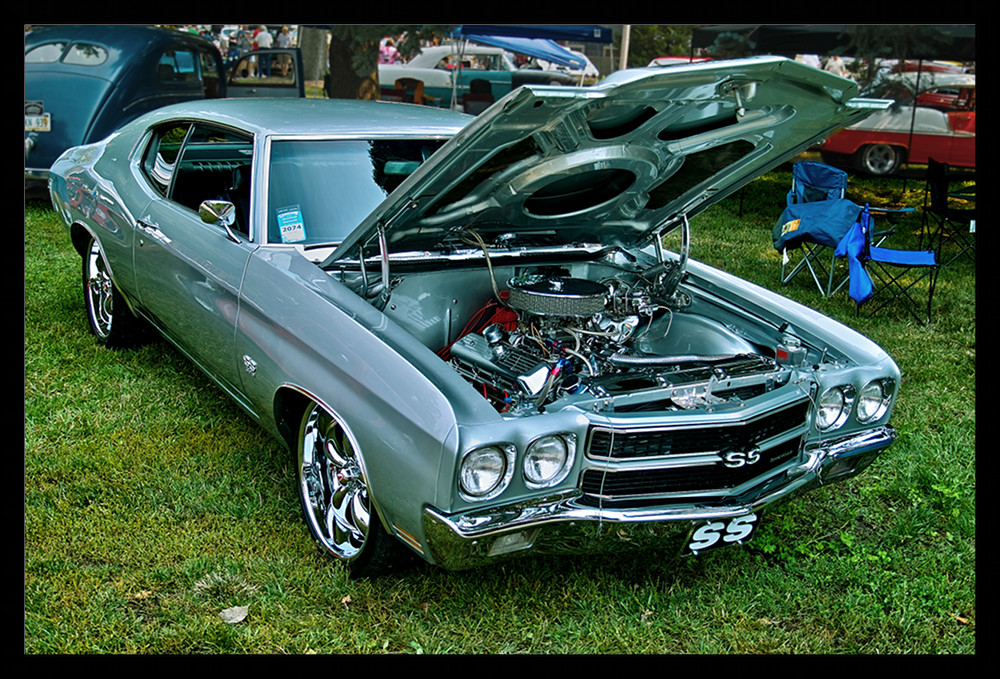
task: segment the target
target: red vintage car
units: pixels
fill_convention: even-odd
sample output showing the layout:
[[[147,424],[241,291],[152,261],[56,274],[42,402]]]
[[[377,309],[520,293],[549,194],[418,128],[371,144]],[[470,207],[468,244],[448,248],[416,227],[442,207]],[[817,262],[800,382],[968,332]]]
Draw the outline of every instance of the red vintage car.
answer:
[[[926,163],[929,158],[958,167],[975,168],[975,75],[962,73],[924,72],[920,74],[918,87],[917,73],[909,72],[888,77],[869,96],[896,100],[896,105],[830,137],[820,148],[825,161],[831,164],[850,163],[863,172],[876,175],[887,175],[896,172],[903,163]]]

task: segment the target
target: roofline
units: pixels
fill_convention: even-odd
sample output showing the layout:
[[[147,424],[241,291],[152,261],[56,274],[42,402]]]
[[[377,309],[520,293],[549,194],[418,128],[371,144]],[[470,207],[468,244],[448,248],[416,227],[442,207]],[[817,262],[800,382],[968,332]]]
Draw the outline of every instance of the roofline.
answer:
[[[445,137],[454,135],[475,118],[465,114],[432,107],[381,101],[287,98],[237,98],[192,101],[163,107],[137,119],[143,125],[175,119],[187,119],[225,125],[263,136],[288,137],[348,137],[352,135],[372,136],[374,126],[382,126],[394,135],[404,134],[425,137],[436,136]]]

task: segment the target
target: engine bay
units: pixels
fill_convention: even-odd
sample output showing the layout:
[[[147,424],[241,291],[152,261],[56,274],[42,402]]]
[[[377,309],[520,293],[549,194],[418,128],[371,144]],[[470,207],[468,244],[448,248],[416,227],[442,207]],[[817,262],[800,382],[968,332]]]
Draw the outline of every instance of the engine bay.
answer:
[[[664,291],[659,276],[646,274],[632,283],[619,276],[597,281],[534,270],[511,279],[501,298],[491,302],[479,317],[479,323],[439,353],[501,412],[526,414],[573,404],[588,409],[627,412],[693,409],[758,395],[788,381],[789,373],[774,359],[720,324],[682,310],[690,301],[676,291]],[[670,272],[656,272],[669,277]]]
[[[489,248],[478,239],[468,242],[467,259],[394,265],[391,277],[384,266],[380,282],[369,281],[363,264],[358,278],[341,271],[341,280],[380,308],[463,377],[499,412],[509,416],[525,416],[572,406],[592,412],[637,413],[734,407],[789,382],[795,369],[804,364],[808,350],[797,337],[703,291],[693,296],[686,282],[686,247],[675,257],[653,257],[612,249],[588,257],[535,263]]]

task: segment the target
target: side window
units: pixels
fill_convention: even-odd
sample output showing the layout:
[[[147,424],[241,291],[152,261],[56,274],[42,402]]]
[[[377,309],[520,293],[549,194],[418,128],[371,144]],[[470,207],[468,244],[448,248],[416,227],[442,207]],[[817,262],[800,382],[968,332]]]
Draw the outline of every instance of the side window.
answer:
[[[142,159],[142,171],[153,187],[162,197],[167,195],[175,172],[177,159],[190,125],[186,123],[174,123],[155,129]]]
[[[456,68],[461,61],[457,55],[452,54],[443,58],[437,63],[436,68],[440,69],[449,70]]]
[[[177,165],[176,172],[169,195],[170,199],[196,212],[203,201],[213,199],[223,200],[233,203],[236,209],[236,222],[232,229],[245,235],[250,235],[249,224],[251,193],[251,176],[253,145],[253,138],[245,133],[206,125],[195,125],[186,142]]]
[[[157,69],[157,77],[162,82],[189,82],[193,83],[200,81],[200,62],[193,52],[181,50],[170,50],[161,55]]]
[[[251,176],[253,145],[252,136],[240,132],[207,125],[174,122],[162,126],[154,130],[142,160],[142,171],[154,189],[162,196],[197,213],[202,201],[216,199],[232,202],[236,209],[237,221],[233,228],[244,235],[249,235]]]

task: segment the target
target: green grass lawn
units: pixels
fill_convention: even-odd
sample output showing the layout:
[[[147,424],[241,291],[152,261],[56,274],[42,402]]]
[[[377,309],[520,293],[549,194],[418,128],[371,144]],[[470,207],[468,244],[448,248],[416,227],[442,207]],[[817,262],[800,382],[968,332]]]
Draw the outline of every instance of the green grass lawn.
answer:
[[[122,353],[98,348],[86,330],[81,295],[80,262],[53,210],[44,202],[30,202],[25,209],[24,650],[27,654],[364,653],[438,653],[967,654],[976,652],[975,499],[975,265],[960,262],[943,271],[935,298],[933,323],[923,327],[896,312],[861,319],[844,292],[825,300],[805,278],[783,288],[779,284],[780,255],[771,248],[771,233],[791,180],[787,167],[766,175],[693,220],[692,256],[783,293],[864,332],[893,355],[904,375],[894,420],[901,437],[865,474],[767,511],[754,543],[690,560],[671,553],[568,558],[528,558],[457,574],[419,564],[388,578],[354,582],[317,552],[299,515],[291,456],[164,341]],[[923,181],[851,177],[853,200],[921,206]],[[920,211],[893,235],[895,247],[915,247]],[[247,607],[242,623],[225,623],[220,614],[233,607]]]

